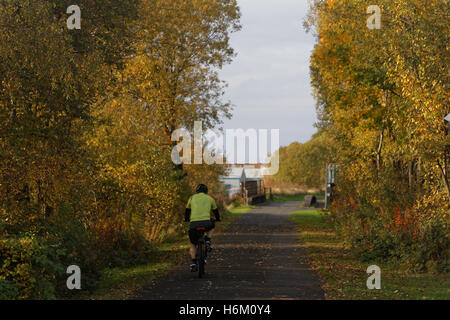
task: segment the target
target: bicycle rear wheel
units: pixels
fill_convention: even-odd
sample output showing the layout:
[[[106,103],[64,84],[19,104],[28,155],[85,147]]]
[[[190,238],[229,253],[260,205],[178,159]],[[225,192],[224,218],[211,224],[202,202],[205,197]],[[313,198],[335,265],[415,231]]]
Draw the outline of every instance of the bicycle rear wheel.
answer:
[[[198,255],[198,275],[201,279],[205,272],[205,246],[204,241],[200,241],[198,245],[197,251]]]

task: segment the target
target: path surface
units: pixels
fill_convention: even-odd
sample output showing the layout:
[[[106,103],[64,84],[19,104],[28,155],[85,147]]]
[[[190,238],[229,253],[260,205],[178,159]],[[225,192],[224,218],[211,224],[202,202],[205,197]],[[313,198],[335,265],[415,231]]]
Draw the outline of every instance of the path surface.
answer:
[[[269,299],[324,299],[324,294],[318,276],[308,268],[305,259],[305,251],[300,247],[295,224],[289,218],[290,213],[299,210],[299,202],[287,202],[285,203],[275,203],[255,208],[248,213],[239,217],[228,226],[226,231],[213,237],[213,246],[215,250],[210,255],[206,269],[206,276],[202,279],[198,279],[197,274],[189,272],[188,267],[189,261],[153,286],[140,293],[137,299],[154,299],[175,300],[179,299],[194,300]]]

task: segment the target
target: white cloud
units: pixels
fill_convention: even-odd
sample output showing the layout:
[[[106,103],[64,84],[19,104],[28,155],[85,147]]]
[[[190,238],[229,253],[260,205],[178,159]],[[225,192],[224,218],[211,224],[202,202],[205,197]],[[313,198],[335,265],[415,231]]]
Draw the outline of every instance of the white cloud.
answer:
[[[315,102],[311,95],[309,71],[309,59],[314,43],[313,37],[305,32],[302,26],[303,19],[307,12],[307,0],[240,0],[243,29],[232,36],[232,45],[238,54],[234,62],[221,71],[221,77],[229,83],[226,98],[231,100],[235,107],[233,119],[225,121],[225,127],[232,128],[254,128],[281,129],[281,144],[286,145],[296,141],[307,141],[315,131],[313,125],[316,120],[315,113]]]

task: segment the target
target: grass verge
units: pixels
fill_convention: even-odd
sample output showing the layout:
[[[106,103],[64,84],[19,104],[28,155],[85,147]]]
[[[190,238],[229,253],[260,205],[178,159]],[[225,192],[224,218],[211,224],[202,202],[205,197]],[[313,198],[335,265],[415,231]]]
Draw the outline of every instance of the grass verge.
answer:
[[[94,292],[85,294],[77,299],[98,300],[124,300],[133,299],[139,291],[146,287],[150,286],[159,278],[167,274],[175,266],[181,264],[186,263],[188,256],[189,244],[186,236],[179,237],[163,243],[156,249],[151,261],[145,264],[129,268],[118,268],[108,269],[103,272],[98,286]],[[236,218],[252,209],[251,206],[232,208],[223,218],[221,222],[216,224],[216,234],[220,234]]]
[[[302,244],[306,248],[311,267],[319,274],[323,281],[327,299],[365,300],[369,299],[392,300],[423,300],[450,299],[450,278],[448,274],[415,274],[398,270],[394,266],[375,261],[368,263],[363,263],[354,258],[350,252],[345,248],[342,242],[324,220],[318,210],[305,210],[292,213],[292,218],[297,224]],[[381,290],[367,290],[366,282],[369,276],[366,271],[370,265],[378,265],[381,269]]]
[[[303,201],[306,195],[309,195],[304,193],[303,193],[301,194],[273,194],[273,199],[271,200],[266,200],[266,203],[277,203],[281,202],[298,201]],[[325,196],[321,193],[319,194],[312,194],[310,195],[315,195],[318,200],[322,200]]]

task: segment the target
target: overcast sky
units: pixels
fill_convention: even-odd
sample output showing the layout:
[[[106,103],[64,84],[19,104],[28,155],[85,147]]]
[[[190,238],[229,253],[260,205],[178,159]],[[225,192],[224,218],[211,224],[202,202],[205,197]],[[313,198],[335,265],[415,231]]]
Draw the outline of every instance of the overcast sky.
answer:
[[[280,129],[280,145],[285,146],[295,141],[305,142],[310,139],[315,130],[313,126],[316,120],[315,105],[310,85],[309,68],[309,61],[314,42],[313,36],[306,33],[303,27],[303,19],[307,12],[307,0],[238,0],[242,14],[241,22],[243,27],[240,32],[233,34],[231,44],[238,54],[232,64],[227,66],[220,72],[221,78],[229,83],[226,96],[235,106],[232,120],[225,120],[225,128],[236,129],[240,128],[245,129],[251,128],[260,129]]]

